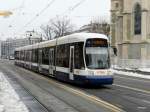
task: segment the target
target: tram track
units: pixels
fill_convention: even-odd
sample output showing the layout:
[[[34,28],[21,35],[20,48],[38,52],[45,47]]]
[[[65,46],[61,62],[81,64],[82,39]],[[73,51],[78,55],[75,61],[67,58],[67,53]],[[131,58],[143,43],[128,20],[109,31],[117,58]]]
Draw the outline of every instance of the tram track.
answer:
[[[18,72],[19,74],[20,70],[17,69],[17,71],[17,72],[13,72],[16,71],[16,69],[13,69],[13,71],[8,71],[4,70],[7,75],[9,74],[13,75],[13,74],[17,74],[17,75],[15,75],[15,79],[16,77],[18,81],[21,85],[29,94],[35,98],[37,102],[43,106],[47,111],[45,112],[56,112],[58,111],[54,109],[50,106],[46,104],[46,100],[45,102],[41,100],[41,97],[44,97],[44,95],[50,96],[54,98],[51,99],[55,99],[56,98],[54,94],[50,93],[50,91],[48,91],[42,87],[38,84],[37,80],[36,80],[32,77],[33,78],[29,77],[22,77],[22,80],[19,75],[16,73]],[[34,87],[34,89],[36,88],[37,89],[36,91],[38,92],[37,90],[40,90],[38,91],[42,91],[43,95],[40,96],[36,94],[36,93],[31,90],[31,88],[29,88],[29,85],[33,87],[32,90]],[[68,111],[62,110],[60,111],[62,112],[66,112]],[[79,112],[75,110],[73,111],[71,110],[71,112],[77,112]],[[31,83],[33,83],[34,81],[34,84],[37,86],[35,86]],[[29,80],[28,81],[28,82],[25,81]],[[68,108],[70,107],[65,107]],[[22,75],[24,75],[23,73]],[[37,88],[38,86],[38,89]],[[58,97],[57,98],[58,100]]]
[[[33,100],[34,98],[36,102],[44,108],[43,111],[46,112],[56,112],[54,110],[50,109],[41,102],[39,101],[37,97],[33,94],[22,84],[21,85],[21,86],[29,95],[33,97]],[[5,75],[7,75],[8,78],[12,79],[12,77],[11,75],[10,77],[10,73],[12,76],[12,73],[12,72],[4,70],[4,69],[5,68],[1,69]],[[13,78],[17,79],[17,80],[19,83],[20,85],[21,82],[15,77],[13,77]]]
[[[66,86],[72,89],[76,89],[78,90],[94,97],[97,99],[102,99],[100,100],[105,101],[121,109],[127,112],[140,111],[149,112],[150,106],[150,96],[149,92],[147,93],[146,93],[142,91],[138,91],[132,88],[135,88],[134,83],[136,84],[137,83],[141,84],[140,88],[139,89],[137,85],[137,90],[141,89],[147,91],[145,89],[144,85],[148,86],[149,84],[148,80],[147,79],[145,83],[142,78],[143,81],[137,81],[141,79],[130,79],[130,77],[127,77],[127,78],[129,81],[126,80],[126,77],[124,78],[119,78],[120,76],[115,75],[115,78],[114,85],[110,86],[105,86],[93,88],[88,88],[80,87],[72,85],[57,81],[42,75],[36,74],[31,77],[30,76],[33,72],[27,70],[19,67],[15,67],[19,69],[16,72],[20,71],[20,73],[25,72],[26,75],[28,75],[27,79],[25,79],[30,81],[30,82],[34,81],[37,86],[41,86],[38,84],[42,83],[42,79],[40,83],[40,81],[34,79],[36,75],[37,77],[39,76],[43,79],[44,77],[45,81],[51,80],[61,85]],[[63,97],[59,97],[59,99],[68,104],[74,108],[78,111],[85,111],[87,112],[85,108],[82,108],[78,109],[79,107],[79,105],[71,105],[65,100],[63,98],[67,97],[68,93],[63,93],[67,95]],[[43,91],[46,91],[58,97],[57,95],[56,95],[46,88],[41,87],[42,90],[43,88]],[[54,87],[55,88],[60,88],[57,84],[53,84],[53,88],[49,87],[53,90],[51,91],[55,91]],[[15,65],[8,64],[5,66],[10,66],[10,70],[11,69],[14,71],[12,67]],[[122,86],[116,86],[116,84],[119,85],[124,85]],[[76,103],[77,100],[75,99],[74,103]],[[74,93],[76,93],[75,90]],[[67,98],[68,100],[70,99],[68,98]],[[122,75],[121,77],[123,77]],[[51,83],[50,81],[49,83]],[[95,100],[94,98],[93,100]],[[90,112],[90,110],[88,111]],[[136,82],[133,82],[134,81]],[[143,89],[142,88],[143,86]]]
[[[23,78],[26,78],[23,80],[28,80],[30,82],[34,82],[34,84],[38,86],[42,90],[56,97],[60,100],[64,102],[76,110],[80,112],[86,111],[87,112],[92,112],[100,110],[103,112],[119,112],[121,111],[118,107],[114,106],[113,105],[101,100],[101,99],[94,97],[96,96],[88,95],[82,92],[78,89],[79,90],[75,90],[76,87],[68,86],[68,84],[60,82],[59,82],[55,80],[50,79],[46,77],[43,77],[43,75],[36,74],[30,71],[27,70],[19,67],[13,68],[12,67],[11,69],[11,65],[6,65],[9,66],[10,66],[10,70],[15,71],[14,75],[17,71],[19,75],[20,74],[24,71],[25,75]],[[42,88],[40,84],[44,82],[41,81],[40,83],[40,80],[35,79],[36,76],[41,78],[42,81],[43,78],[46,82],[46,80],[51,84],[53,84],[53,90],[51,91],[47,88],[42,86]],[[60,95],[62,94],[66,96],[68,95],[69,96],[76,101],[72,101],[73,103],[72,105],[70,102],[70,97],[66,98]],[[56,92],[57,94],[59,93],[59,95],[58,95],[53,94]],[[78,103],[80,102],[80,101],[84,103],[82,104]],[[89,107],[85,107],[86,103]],[[61,88],[61,94],[58,90],[60,90]],[[33,73],[33,76],[31,78],[32,73]],[[55,88],[59,88],[57,90]],[[22,77],[23,75],[23,74],[21,75]],[[64,86],[60,86],[63,85],[64,84]],[[51,92],[54,91],[56,91],[55,92]],[[20,69],[15,69],[18,68]],[[63,100],[66,99],[68,100]],[[18,72],[22,72],[20,73]],[[28,78],[27,76],[28,74]],[[49,88],[51,88],[50,86]],[[79,99],[77,100],[75,99]],[[74,105],[75,104],[77,105]],[[78,101],[79,100],[79,102]]]

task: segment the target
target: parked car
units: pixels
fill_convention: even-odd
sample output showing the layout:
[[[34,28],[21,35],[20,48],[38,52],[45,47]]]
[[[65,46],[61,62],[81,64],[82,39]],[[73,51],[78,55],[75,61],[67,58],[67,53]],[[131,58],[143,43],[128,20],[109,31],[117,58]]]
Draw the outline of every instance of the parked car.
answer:
[[[14,57],[13,56],[9,56],[9,60],[14,60]]]

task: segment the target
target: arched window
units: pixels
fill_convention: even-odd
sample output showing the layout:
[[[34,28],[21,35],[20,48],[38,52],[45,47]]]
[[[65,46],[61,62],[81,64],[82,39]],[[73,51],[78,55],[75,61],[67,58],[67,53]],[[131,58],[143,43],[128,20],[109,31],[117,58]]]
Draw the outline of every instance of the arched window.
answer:
[[[140,4],[136,4],[134,8],[134,31],[135,35],[141,34],[141,23],[142,17],[141,16],[142,12],[141,14],[141,8]]]

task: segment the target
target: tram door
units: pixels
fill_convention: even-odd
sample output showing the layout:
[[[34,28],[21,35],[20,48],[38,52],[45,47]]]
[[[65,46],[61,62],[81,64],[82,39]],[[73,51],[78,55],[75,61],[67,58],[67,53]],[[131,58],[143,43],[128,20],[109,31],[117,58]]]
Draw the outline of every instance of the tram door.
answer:
[[[29,65],[29,69],[31,69],[32,59],[32,51],[30,49],[29,54],[29,64],[28,62]]]
[[[70,46],[70,52],[69,65],[69,70],[70,74],[69,72],[69,78],[70,80],[74,80],[74,74],[73,76],[74,70],[74,46]]]
[[[39,67],[39,71],[42,71],[42,66],[41,68],[42,62],[42,49],[40,49],[38,54],[39,60],[38,59]]]
[[[49,74],[52,76],[54,76],[54,48],[51,48],[49,51]]]

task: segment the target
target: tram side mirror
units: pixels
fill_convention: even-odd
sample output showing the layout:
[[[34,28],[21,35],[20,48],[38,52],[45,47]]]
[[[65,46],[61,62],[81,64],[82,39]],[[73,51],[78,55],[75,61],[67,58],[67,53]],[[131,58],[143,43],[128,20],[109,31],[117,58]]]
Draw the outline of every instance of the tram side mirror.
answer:
[[[114,55],[117,56],[117,48],[113,48]]]
[[[110,56],[113,57],[117,56],[117,52],[118,51],[114,50],[115,49],[111,47],[110,50]]]

